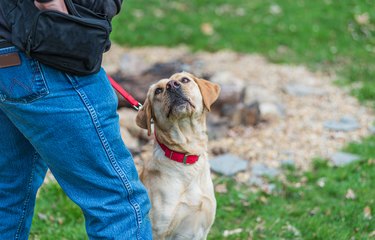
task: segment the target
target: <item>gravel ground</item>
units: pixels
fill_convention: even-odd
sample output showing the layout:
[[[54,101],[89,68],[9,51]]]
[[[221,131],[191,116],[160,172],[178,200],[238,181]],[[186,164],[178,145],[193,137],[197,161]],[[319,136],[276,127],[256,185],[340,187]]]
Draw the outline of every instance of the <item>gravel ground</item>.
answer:
[[[371,109],[359,104],[355,98],[349,95],[348,91],[333,84],[335,74],[331,74],[309,71],[306,67],[271,63],[261,56],[252,54],[241,54],[228,51],[222,51],[214,53],[200,52],[192,53],[186,47],[171,48],[157,47],[135,48],[124,48],[114,45],[109,53],[105,55],[104,66],[108,73],[114,73],[120,70],[126,71],[126,67],[136,68],[140,66],[121,66],[122,60],[125,55],[132,55],[142,60],[139,64],[147,66],[162,62],[168,62],[183,58],[190,58],[194,63],[193,73],[213,75],[219,72],[229,72],[237,81],[241,80],[245,87],[264,90],[266,94],[261,97],[282,107],[284,114],[280,117],[269,119],[260,123],[255,127],[237,126],[224,133],[222,138],[209,141],[210,153],[214,149],[221,148],[251,162],[261,162],[273,167],[279,167],[282,161],[291,160],[299,167],[304,170],[308,169],[314,157],[328,157],[351,141],[357,141],[370,134],[370,126],[374,121],[374,113]],[[357,130],[347,131],[335,131],[324,128],[325,121],[337,120],[347,116],[355,119],[359,126]],[[292,94],[288,91],[288,87],[297,87],[301,85],[307,86],[308,90],[314,90],[306,94]]]

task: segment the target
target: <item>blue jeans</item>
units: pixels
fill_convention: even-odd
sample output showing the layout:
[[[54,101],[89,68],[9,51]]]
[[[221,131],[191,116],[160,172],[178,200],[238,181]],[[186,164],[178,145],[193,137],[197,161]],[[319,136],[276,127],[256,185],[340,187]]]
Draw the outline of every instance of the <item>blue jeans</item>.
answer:
[[[148,216],[150,204],[146,190],[140,181],[131,155],[121,139],[117,110],[117,99],[103,69],[97,74],[81,77],[67,74],[44,65],[33,59],[28,58],[14,47],[0,48],[0,56],[17,51],[23,64],[17,66],[0,68],[0,239],[27,239],[30,229],[37,190],[42,183],[48,167],[64,191],[82,210],[85,218],[87,233],[90,239],[152,239],[151,226]]]

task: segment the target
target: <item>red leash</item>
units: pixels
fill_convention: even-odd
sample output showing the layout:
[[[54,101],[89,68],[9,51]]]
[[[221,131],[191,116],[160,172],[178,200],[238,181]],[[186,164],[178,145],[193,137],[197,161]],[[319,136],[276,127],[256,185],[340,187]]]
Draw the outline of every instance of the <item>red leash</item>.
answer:
[[[107,76],[113,88],[117,91],[118,91],[121,96],[126,100],[138,111],[142,108],[142,104],[133,98],[125,89],[121,87],[121,85],[116,82],[112,77],[107,74]]]

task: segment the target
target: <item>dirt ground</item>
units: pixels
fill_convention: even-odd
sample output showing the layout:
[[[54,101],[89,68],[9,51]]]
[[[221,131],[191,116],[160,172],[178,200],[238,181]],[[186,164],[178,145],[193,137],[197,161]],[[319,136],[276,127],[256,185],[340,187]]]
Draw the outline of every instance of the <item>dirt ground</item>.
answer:
[[[135,48],[124,48],[114,45],[109,53],[105,54],[104,67],[109,74],[121,71],[140,71],[156,63],[173,61],[179,59],[190,58],[192,63],[189,69],[198,75],[221,76],[231,76],[224,80],[220,80],[223,87],[234,85],[246,89],[248,101],[257,99],[268,110],[265,120],[256,126],[237,126],[229,129],[218,138],[210,140],[210,154],[219,148],[236,155],[251,162],[261,162],[273,167],[278,167],[282,161],[290,160],[302,169],[307,169],[314,157],[328,157],[339,150],[348,142],[357,141],[370,134],[369,126],[375,121],[374,114],[371,109],[359,104],[357,100],[349,94],[347,89],[334,85],[335,75],[311,71],[305,67],[271,63],[261,56],[252,54],[241,54],[228,51],[222,51],[214,53],[202,52],[193,53],[186,47],[171,48],[157,47]],[[338,130],[332,130],[325,126],[328,121],[338,121],[343,118],[354,121],[358,128],[346,131]],[[137,59],[130,62],[127,66],[124,58]],[[278,112],[270,110],[276,106]]]

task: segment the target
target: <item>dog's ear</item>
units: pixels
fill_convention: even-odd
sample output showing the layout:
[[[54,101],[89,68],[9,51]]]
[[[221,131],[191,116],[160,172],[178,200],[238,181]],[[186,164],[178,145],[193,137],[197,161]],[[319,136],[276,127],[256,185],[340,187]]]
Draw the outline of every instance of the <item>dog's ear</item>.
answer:
[[[140,127],[148,130],[148,136],[152,135],[151,134],[151,125],[152,111],[151,104],[150,104],[148,99],[146,99],[144,103],[142,108],[139,111],[136,117],[136,124]]]
[[[209,112],[210,110],[210,108],[212,104],[216,101],[219,96],[220,92],[220,87],[219,85],[203,79],[197,78],[195,78],[195,80],[198,85],[202,95],[203,99],[204,106],[206,107]]]

